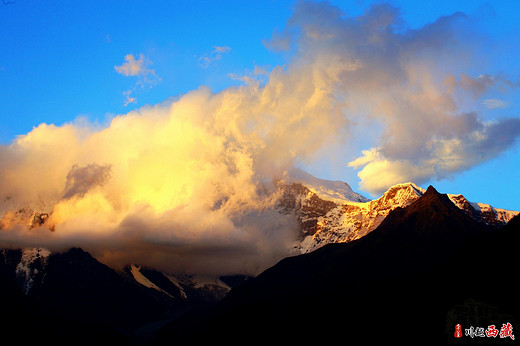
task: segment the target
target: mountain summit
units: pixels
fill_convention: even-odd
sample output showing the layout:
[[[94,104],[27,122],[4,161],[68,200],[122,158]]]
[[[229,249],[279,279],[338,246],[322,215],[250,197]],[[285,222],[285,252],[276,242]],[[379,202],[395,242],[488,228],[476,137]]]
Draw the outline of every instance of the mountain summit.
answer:
[[[391,187],[379,198],[370,200],[352,191],[348,184],[337,181],[329,181],[316,178],[309,174],[297,169],[286,174],[285,179],[278,184],[279,188],[282,192],[279,204],[280,213],[288,214],[293,213],[296,217],[300,225],[300,237],[295,244],[293,250],[294,254],[308,253],[330,243],[346,243],[360,238],[377,228],[390,212],[396,208],[408,206],[421,197],[426,191],[412,182],[398,184]],[[495,208],[487,204],[469,202],[463,195],[448,195],[448,203],[454,204],[475,220],[498,227],[502,226],[519,212]]]
[[[341,181],[332,181],[318,178],[298,168],[294,168],[284,173],[282,180],[289,182],[302,184],[319,197],[325,200],[328,200],[340,204],[351,202],[367,202],[371,200],[358,193],[354,192],[348,183]]]

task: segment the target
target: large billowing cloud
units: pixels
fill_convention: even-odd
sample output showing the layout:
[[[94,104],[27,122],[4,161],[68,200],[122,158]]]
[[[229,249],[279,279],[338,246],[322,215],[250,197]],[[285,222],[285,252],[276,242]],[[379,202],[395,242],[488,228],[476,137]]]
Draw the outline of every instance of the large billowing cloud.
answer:
[[[363,189],[377,194],[393,184],[410,180],[418,183],[455,174],[496,156],[514,145],[520,134],[520,119],[514,118],[484,119],[478,107],[490,103],[486,93],[497,88],[507,91],[518,87],[504,76],[492,76],[482,71],[473,76],[472,34],[464,14],[453,14],[416,30],[407,29],[395,7],[378,4],[359,17],[350,17],[327,3],[299,2],[285,29],[276,33],[266,46],[278,51],[289,50],[290,61],[266,74],[264,69],[259,80],[253,74],[241,79],[247,83],[215,93],[203,87],[159,104],[116,116],[106,128],[100,129],[80,123],[71,123],[60,126],[42,124],[7,146],[0,147],[0,184],[2,212],[24,208],[48,212],[50,216],[45,226],[31,230],[4,220],[0,236],[1,245],[61,247],[82,246],[107,263],[114,265],[136,262],[172,271],[229,273],[234,272],[255,273],[287,254],[295,235],[295,221],[276,212],[276,193],[268,183],[296,163],[312,162],[324,147],[334,151],[360,146],[353,138],[361,139],[360,131],[373,131],[367,138],[374,139],[349,165],[358,169]],[[129,76],[139,75],[139,60],[129,58],[118,71]],[[377,124],[376,131],[361,124]],[[45,229],[53,225],[53,233]]]
[[[326,82],[334,85],[332,95],[342,103],[343,111],[352,124],[361,123],[362,118],[369,118],[371,126],[376,122],[382,130],[371,148],[366,148],[359,157],[349,163],[351,167],[358,168],[362,189],[378,195],[393,184],[408,181],[422,183],[432,179],[442,179],[494,158],[514,145],[520,134],[520,118],[486,119],[481,112],[481,105],[491,108],[506,107],[500,100],[480,99],[489,91],[509,92],[519,86],[503,75],[494,76],[481,71],[474,77],[466,71],[474,71],[481,62],[474,52],[479,42],[471,28],[475,23],[459,12],[445,17],[416,30],[407,30],[399,16],[399,10],[387,4],[373,6],[364,16],[352,18],[346,17],[337,8],[321,3],[301,3],[297,8],[285,31],[276,34],[269,46],[289,48],[287,40],[291,39],[296,51],[295,64],[306,64],[308,71],[317,75],[324,74],[333,77]],[[351,126],[350,131],[364,131],[370,133],[370,129]],[[347,141],[347,146],[355,143]]]
[[[26,227],[6,227],[0,234],[3,244],[38,245],[53,248],[81,246],[108,263],[115,265],[134,262],[170,270],[255,272],[286,255],[295,236],[296,224],[293,219],[276,213],[276,192],[270,184],[273,177],[279,176],[299,158],[311,157],[315,151],[330,140],[329,135],[346,126],[345,119],[336,108],[335,101],[313,76],[276,69],[271,73],[269,83],[263,86],[256,83],[228,89],[216,94],[204,87],[172,100],[115,117],[107,127],[101,130],[74,123],[58,126],[42,124],[10,145],[0,148],[0,189],[6,206],[14,210],[28,208],[47,212],[51,215],[44,226],[27,231]],[[46,231],[47,226],[52,226],[54,232]]]

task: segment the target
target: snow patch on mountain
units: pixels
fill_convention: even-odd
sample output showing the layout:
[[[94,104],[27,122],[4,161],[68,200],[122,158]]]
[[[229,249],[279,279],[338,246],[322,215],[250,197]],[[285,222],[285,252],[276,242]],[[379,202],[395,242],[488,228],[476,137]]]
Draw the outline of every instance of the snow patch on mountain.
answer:
[[[194,275],[180,274],[172,274],[156,271],[156,270],[132,264],[124,270],[129,275],[139,284],[165,294],[172,298],[183,301],[216,302],[220,299],[232,288],[216,276]]]
[[[488,204],[482,203],[477,203],[468,201],[463,195],[459,194],[448,194],[448,196],[453,203],[469,215],[478,220],[491,225],[504,225],[515,216],[520,213],[517,211],[513,211],[499,208],[495,208]]]
[[[159,287],[151,281],[144,275],[140,272],[141,268],[140,266],[137,266],[133,264],[131,265],[130,266],[130,272],[135,280],[142,285],[146,287],[154,289],[171,297],[171,298],[175,298],[173,296]]]
[[[175,275],[165,274],[166,277],[179,289],[181,296],[182,299],[187,299],[188,297],[185,291],[184,287],[179,280]]]
[[[222,287],[228,289],[230,289],[230,287],[222,281],[221,282],[220,277],[203,275],[194,275],[190,277],[193,282],[195,288],[200,288],[214,285],[215,286]]]
[[[490,206],[486,204],[486,206],[490,207],[490,208],[494,209],[497,218],[501,223],[505,224],[509,222],[512,218],[519,214],[520,214],[520,212],[516,211],[508,210],[500,208],[495,208]],[[479,206],[481,206],[481,203],[479,203]]]
[[[39,275],[43,275],[43,269],[45,268],[47,260],[51,253],[49,250],[42,248],[30,248],[28,249],[23,249],[20,262],[17,264],[15,272],[18,282],[24,294],[28,295],[34,285],[38,281],[37,278]]]

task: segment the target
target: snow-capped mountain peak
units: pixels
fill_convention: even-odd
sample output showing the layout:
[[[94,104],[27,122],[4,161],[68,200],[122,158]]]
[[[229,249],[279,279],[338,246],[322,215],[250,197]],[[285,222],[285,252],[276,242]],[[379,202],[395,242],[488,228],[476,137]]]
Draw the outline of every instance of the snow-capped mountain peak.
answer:
[[[399,207],[406,207],[421,197],[427,191],[412,182],[397,184],[391,187],[380,197],[373,200],[369,200],[353,191],[346,183],[328,181],[316,178],[309,174],[300,170],[286,174],[283,193],[280,205],[282,213],[294,212],[300,224],[301,237],[294,246],[295,253],[307,253],[327,244],[349,242],[362,237],[377,228],[390,212]],[[476,220],[492,225],[502,226],[519,212],[494,208],[487,204],[468,202],[463,195],[448,195],[454,204]]]
[[[365,235],[375,229],[392,210],[398,207],[405,207],[421,197],[425,190],[412,183],[406,183],[394,185],[379,198],[371,201],[359,202],[350,201],[341,204],[337,204],[324,215],[320,216],[317,220],[316,232],[305,236],[295,247],[300,253],[308,253],[328,243],[336,243],[349,242]]]
[[[381,205],[404,206],[408,205],[412,201],[420,197],[425,193],[424,189],[411,182],[406,182],[408,183],[397,184],[389,188],[381,197],[377,199],[372,201]]]
[[[370,200],[359,193],[354,192],[350,186],[346,182],[340,181],[331,181],[317,178],[310,174],[298,168],[294,168],[285,172],[282,180],[293,183],[299,183],[305,186],[312,192],[322,199],[332,201],[338,204],[341,204],[351,202],[366,202]]]

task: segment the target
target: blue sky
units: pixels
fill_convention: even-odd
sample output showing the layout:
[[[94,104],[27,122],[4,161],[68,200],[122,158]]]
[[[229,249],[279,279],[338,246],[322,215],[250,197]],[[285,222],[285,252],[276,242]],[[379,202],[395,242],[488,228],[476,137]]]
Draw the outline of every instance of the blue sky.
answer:
[[[69,1],[13,0],[0,3],[0,143],[7,146],[19,135],[25,134],[41,123],[61,125],[83,117],[104,127],[116,114],[124,114],[147,104],[153,105],[204,86],[209,86],[214,93],[234,85],[241,85],[242,81],[229,77],[251,73],[257,66],[270,68],[289,64],[292,52],[278,52],[266,48],[265,42],[271,39],[274,32],[282,32],[293,12],[295,1]],[[400,11],[404,29],[419,29],[443,16],[461,12],[470,18],[471,31],[480,34],[483,41],[477,47],[477,61],[470,66],[475,77],[483,73],[506,76],[509,81],[520,83],[520,22],[520,3],[516,1],[453,1],[391,1]],[[425,187],[431,183],[441,192],[464,194],[471,201],[489,203],[497,207],[520,210],[520,149],[517,142],[495,158],[488,159],[441,178],[436,177],[419,184]],[[323,158],[305,168],[319,177],[349,182],[354,189],[366,194],[359,186],[358,170],[348,166],[348,162],[360,155],[351,153],[343,158]],[[496,107],[481,107],[481,118],[487,121],[502,117],[519,118],[519,95],[517,88],[505,93],[484,95],[481,100],[500,100]],[[361,16],[374,1],[330,1],[342,10],[345,16]],[[125,57],[130,54],[136,59],[143,56],[142,67],[149,72],[135,75],[119,73],[114,66],[124,66]]]

